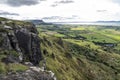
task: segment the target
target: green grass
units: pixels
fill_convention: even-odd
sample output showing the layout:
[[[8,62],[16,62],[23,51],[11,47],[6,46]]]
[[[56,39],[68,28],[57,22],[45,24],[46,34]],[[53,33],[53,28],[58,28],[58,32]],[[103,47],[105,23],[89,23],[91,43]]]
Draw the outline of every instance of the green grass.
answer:
[[[30,68],[27,67],[27,66],[17,63],[12,63],[6,64],[2,62],[0,62],[0,74],[7,74],[7,73],[12,71],[16,72],[20,72],[25,71]]]
[[[69,39],[63,39],[66,41],[79,45],[83,47],[94,49],[99,49],[101,47],[94,44],[94,43],[82,40]]]
[[[19,63],[7,63],[9,64],[4,63],[3,59],[7,59],[7,57],[11,55],[17,58],[18,58],[19,55],[16,51],[12,50],[0,50],[0,74],[6,74],[11,71],[17,72],[24,71],[28,69],[28,67]]]
[[[26,66],[21,64],[15,63],[12,63],[8,64],[8,71],[12,71],[19,72],[25,71],[29,68]]]
[[[112,27],[112,28],[101,26],[79,26],[75,28],[71,28],[71,30],[74,30],[72,31],[77,30],[80,32],[80,33],[79,35],[83,36],[87,38],[87,40],[92,41],[99,42],[103,42],[104,41],[108,43],[115,43],[119,41],[120,40],[120,36],[118,35],[120,35],[120,31],[117,31],[116,28]],[[86,31],[89,33],[82,33],[81,32],[82,30],[83,32]]]
[[[7,70],[6,69],[6,65],[4,63],[0,62],[0,74],[6,74]]]
[[[109,36],[108,37],[105,33],[104,35],[99,33],[93,33],[89,34],[79,34],[82,36],[87,38],[87,40],[97,42],[101,42],[112,43],[116,43],[117,41],[113,38]]]
[[[1,17],[0,16],[0,21],[7,21],[8,19]]]
[[[79,27],[75,28],[71,28],[71,30],[86,30],[86,28],[84,27]]]
[[[54,36],[59,37],[65,37],[65,35],[57,33],[58,34],[54,34]]]

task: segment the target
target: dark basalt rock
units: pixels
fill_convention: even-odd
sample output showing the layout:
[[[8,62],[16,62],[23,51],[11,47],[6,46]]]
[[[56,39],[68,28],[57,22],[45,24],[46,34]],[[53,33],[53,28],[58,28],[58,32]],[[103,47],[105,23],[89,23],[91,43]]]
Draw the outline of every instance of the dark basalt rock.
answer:
[[[27,25],[28,26],[24,25],[23,26],[15,24],[12,26],[7,26],[4,22],[3,28],[2,26],[3,30],[7,30],[3,32],[0,32],[1,37],[0,35],[0,37],[3,39],[0,41],[1,46],[0,44],[0,47],[7,50],[16,50],[14,51],[18,52],[19,56],[18,59],[19,57],[19,62],[26,61],[26,60],[31,62],[35,65],[39,64],[40,60],[42,59],[42,55],[40,49],[40,38],[39,40],[37,29],[36,30],[35,25],[31,24]]]
[[[39,62],[42,58],[42,56],[40,50],[40,40],[37,34],[35,33],[30,32],[26,29],[22,29],[18,31],[15,33],[16,36],[20,47],[25,56],[24,58],[28,58],[30,61],[31,62],[34,64],[38,64]]]

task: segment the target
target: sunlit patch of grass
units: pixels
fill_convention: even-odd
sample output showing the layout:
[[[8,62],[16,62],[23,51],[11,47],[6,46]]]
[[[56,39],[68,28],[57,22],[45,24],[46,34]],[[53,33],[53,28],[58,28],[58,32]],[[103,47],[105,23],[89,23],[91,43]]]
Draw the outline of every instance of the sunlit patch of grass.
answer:
[[[79,27],[75,28],[71,28],[71,30],[86,30],[86,28],[84,27]]]
[[[24,65],[16,63],[9,63],[8,67],[8,71],[12,71],[19,72],[24,71],[28,69],[28,67]]]
[[[91,42],[82,40],[69,39],[64,39],[64,40],[72,43],[77,44],[84,47],[93,49],[97,49],[101,47],[99,46],[98,46]]]
[[[109,34],[104,34],[107,36],[112,38],[116,40],[120,40],[120,36],[119,35]]]
[[[59,37],[65,37],[65,35],[57,33],[58,34],[54,34],[54,36]]]
[[[94,33],[90,34],[81,34],[79,35],[83,36],[87,38],[87,40],[97,42],[101,42],[112,43],[116,43],[117,41],[109,36],[108,37],[105,33],[104,35],[101,33]]]
[[[0,62],[0,74],[5,74],[7,72],[6,67],[6,65],[4,63]]]

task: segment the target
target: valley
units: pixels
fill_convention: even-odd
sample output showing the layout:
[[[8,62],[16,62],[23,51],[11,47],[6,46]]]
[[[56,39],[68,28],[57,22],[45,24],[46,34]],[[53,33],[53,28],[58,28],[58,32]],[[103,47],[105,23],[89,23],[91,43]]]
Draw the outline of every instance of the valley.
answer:
[[[47,63],[47,69],[54,71],[59,80],[119,80],[120,76],[120,32],[120,27],[118,26],[94,26],[76,25],[37,25],[37,29],[40,33],[39,36],[43,39],[43,43],[41,43],[41,47],[44,57],[46,57]]]

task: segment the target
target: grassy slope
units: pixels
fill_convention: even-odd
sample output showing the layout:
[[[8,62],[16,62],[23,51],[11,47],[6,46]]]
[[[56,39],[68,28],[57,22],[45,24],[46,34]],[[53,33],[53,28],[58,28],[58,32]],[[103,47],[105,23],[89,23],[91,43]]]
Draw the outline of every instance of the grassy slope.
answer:
[[[49,35],[49,36],[45,34],[40,34],[41,40],[41,48],[45,57],[46,57],[47,63],[47,69],[49,69],[55,72],[56,76],[57,76],[58,80],[119,80],[120,78],[120,55],[114,53],[110,53],[106,52],[101,49],[97,49],[100,47],[93,44],[92,47],[84,46],[84,42],[83,45],[79,43],[75,42],[72,40],[61,40],[61,38],[59,38],[53,37]]]

